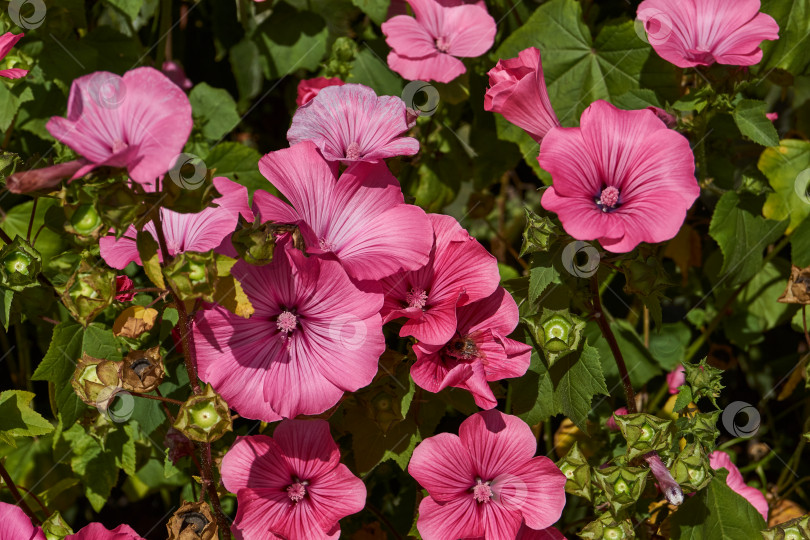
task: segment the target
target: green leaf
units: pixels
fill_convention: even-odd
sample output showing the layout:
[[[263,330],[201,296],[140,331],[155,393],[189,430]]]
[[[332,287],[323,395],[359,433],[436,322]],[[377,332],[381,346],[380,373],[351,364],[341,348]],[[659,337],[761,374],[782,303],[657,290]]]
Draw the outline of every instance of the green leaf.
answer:
[[[390,0],[352,0],[352,3],[363,11],[375,23],[379,25],[386,20],[387,15],[390,4]]]
[[[0,227],[12,238],[19,236],[26,238],[31,215],[33,208],[33,201],[29,201],[10,208],[0,223]],[[48,261],[64,251],[67,246],[66,241],[59,235],[46,227],[39,234],[33,246],[40,254],[44,261]],[[32,229],[32,238],[44,223],[48,209],[58,204],[58,200],[41,197],[38,202]]]
[[[678,539],[703,540],[749,540],[762,537],[759,532],[767,526],[761,515],[747,500],[726,485],[726,473],[721,470],[707,487],[685,501],[671,517],[671,537]]]
[[[792,232],[790,242],[791,246],[792,260],[793,264],[801,268],[810,266],[810,219],[806,219]]]
[[[787,226],[787,221],[775,221],[762,218],[759,214],[757,200],[748,198],[742,199],[736,192],[727,192],[720,199],[715,208],[709,230],[710,235],[719,245],[724,257],[723,265],[720,271],[721,278],[727,281],[728,286],[738,285],[745,282],[758,272],[762,265],[764,249],[783,234]]]
[[[137,18],[142,6],[143,6],[144,0],[105,0],[105,2],[119,10],[126,15],[132,22]]]
[[[693,397],[690,385],[683,384],[685,385],[680,386],[675,403],[673,407],[673,412],[678,412],[683,409],[693,401]]]
[[[652,90],[644,88],[645,89],[634,89],[613,99],[613,103],[616,107],[627,110],[634,110],[643,109],[652,106],[662,108],[660,101],[656,95]]]
[[[691,331],[687,325],[683,322],[669,323],[663,324],[658,332],[651,333],[649,351],[658,364],[666,371],[671,371],[677,367],[684,359],[685,351],[691,340]]]
[[[119,468],[116,462],[118,458],[111,452],[106,452],[96,438],[87,433],[81,425],[75,423],[70,429],[63,431],[56,452],[64,454],[70,453],[70,466],[74,473],[81,479],[85,489],[85,494],[94,510],[98,512],[104,507],[111,492],[117,481]]]
[[[806,73],[810,62],[810,6],[810,0],[795,0],[788,2],[780,0],[763,0],[761,11],[770,15],[775,19],[779,26],[779,39],[774,41],[763,41],[761,45],[763,52],[763,57],[757,67],[758,73],[764,74],[775,68],[785,69],[795,75],[800,75]]]
[[[399,96],[403,90],[403,82],[401,78],[388,68],[387,64],[376,55],[370,48],[366,47],[357,54],[352,64],[351,75],[347,78],[347,82],[354,83],[363,84],[372,88],[379,95],[390,95]]]
[[[733,112],[733,116],[734,120],[742,134],[758,144],[768,147],[776,146],[780,143],[778,133],[772,122],[766,117],[768,106],[764,101],[748,99],[743,99],[736,106]]]
[[[654,377],[662,373],[657,361],[646,348],[635,330],[627,321],[619,319],[614,321],[610,325],[628,370],[630,380],[635,387],[640,387]],[[599,350],[604,375],[611,387],[617,386],[620,382],[618,369],[610,347],[596,323],[592,322],[587,325],[585,332],[589,344],[595,347]]]
[[[763,215],[767,218],[780,221],[790,219],[786,233],[790,234],[810,213],[810,198],[807,194],[809,188],[810,176],[810,142],[794,139],[782,140],[778,147],[768,148],[762,153],[758,165],[759,170],[766,176],[775,193],[769,194],[762,211]]]
[[[19,101],[5,84],[0,85],[0,131],[5,132],[9,127],[15,116],[20,105]]]
[[[230,49],[229,56],[230,62],[239,93],[240,105],[246,104],[258,95],[262,88],[264,77],[261,66],[260,55],[259,49],[255,42],[246,38]]]
[[[208,140],[218,141],[235,128],[240,120],[235,101],[227,90],[212,87],[203,82],[198,84],[191,90],[189,97],[195,122],[202,124],[202,133]]]
[[[222,142],[212,149],[205,159],[206,166],[210,169],[216,169],[215,176],[224,176],[248,188],[251,198],[256,189],[272,190],[272,186],[258,170],[258,163],[262,156],[257,150],[236,142]]]
[[[553,282],[559,282],[559,274],[556,268],[552,266],[538,266],[531,268],[529,278],[529,300],[532,304],[537,301],[549,285]]]
[[[257,30],[263,55],[266,59],[265,72],[266,78],[273,79],[283,77],[298,69],[314,71],[327,51],[327,42],[328,30],[325,20],[319,15],[310,11],[299,11],[283,1],[275,4],[272,14]]]
[[[48,434],[53,431],[53,426],[31,407],[30,403],[35,397],[34,393],[23,391],[8,390],[0,394],[0,441],[15,446],[14,437],[30,437]]]
[[[742,346],[762,341],[765,333],[783,322],[790,308],[788,304],[780,303],[775,301],[785,290],[790,272],[790,267],[786,260],[777,258],[765,265],[749,282],[738,296],[731,310],[732,314],[724,319],[723,323],[726,334],[730,340]]]
[[[10,310],[13,299],[14,291],[7,289],[0,289],[0,302],[2,303],[0,306],[0,322],[6,332],[8,328],[10,316]]]

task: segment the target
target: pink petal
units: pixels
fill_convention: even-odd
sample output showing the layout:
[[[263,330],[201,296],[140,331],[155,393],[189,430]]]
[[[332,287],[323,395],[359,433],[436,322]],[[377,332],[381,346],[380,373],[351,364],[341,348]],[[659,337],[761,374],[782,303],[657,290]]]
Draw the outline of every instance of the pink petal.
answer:
[[[64,540],[144,540],[132,528],[125,524],[120,525],[113,530],[109,530],[100,523],[90,523],[74,534],[66,536]]]
[[[475,477],[476,473],[475,466],[467,449],[456,435],[448,433],[440,433],[424,440],[415,448],[408,467],[408,473],[439,502],[450,501],[460,497],[474,500],[470,491],[476,482]]]
[[[444,23],[444,32],[450,44],[449,54],[456,57],[477,57],[483,55],[492,47],[497,29],[495,20],[489,15],[486,9],[476,5],[462,5],[455,7],[447,8]],[[409,56],[420,56],[419,54],[408,52]]]
[[[447,13],[447,10],[434,0],[406,0],[414,12],[415,17],[419,24],[426,28],[429,34],[436,38],[440,37],[444,29],[444,20]]]
[[[24,35],[24,33],[16,34],[16,35],[10,32],[5,32],[0,38],[0,59],[4,58],[16,44]]]
[[[423,540],[438,540],[478,538],[484,536],[484,528],[480,518],[477,504],[472,496],[460,498],[441,504],[429,496],[422,500],[419,507],[419,515],[417,523],[417,528]]]
[[[45,536],[41,529],[34,527],[30,519],[19,506],[6,503],[0,501],[0,538],[11,540],[45,540]]]
[[[448,342],[454,335],[456,326],[456,319],[455,314],[458,297],[447,299],[433,305],[419,317],[406,320],[400,331],[400,337],[412,336],[422,343],[429,345],[442,345]]]
[[[408,57],[391,50],[387,58],[388,67],[407,80],[435,81],[445,83],[449,82],[466,72],[466,67],[462,61],[448,54],[437,52],[433,54],[421,57]]]
[[[308,479],[315,478],[333,469],[339,464],[340,454],[338,447],[331,435],[328,422],[321,420],[289,420],[281,422],[274,433],[273,437],[289,467],[300,479]]]
[[[25,76],[29,73],[29,70],[22,69],[18,68],[9,68],[11,69],[0,70],[0,76],[10,79],[17,79],[21,78]]]
[[[451,366],[445,363],[440,352],[443,347],[429,346],[419,343],[412,346],[418,360],[413,364],[410,370],[411,377],[416,385],[430,392],[437,393],[450,386],[457,387],[463,384],[473,373],[472,368],[467,364],[455,362]]]
[[[383,23],[381,27],[383,33],[386,37],[386,43],[394,50],[398,50],[412,57],[428,56],[436,52],[435,38],[420,24],[412,17],[401,15],[392,18]]]
[[[729,471],[727,478],[727,486],[749,502],[762,516],[765,521],[768,521],[769,506],[767,501],[761,491],[746,484],[739,470],[730,459],[729,455],[721,451],[715,451],[710,454],[710,466],[715,470],[723,468]]]
[[[502,475],[496,478],[492,485],[492,489],[499,495],[501,504],[505,507],[519,512],[524,518],[526,525],[535,529],[544,529],[554,524],[560,517],[566,502],[564,486],[566,482],[566,477],[548,457],[540,456],[531,459],[518,466],[513,472]]]
[[[462,422],[459,431],[459,437],[463,446],[467,448],[475,465],[477,474],[485,481],[493,480],[500,475],[510,473],[515,474],[516,469],[534,456],[536,449],[536,441],[528,425],[517,417],[504,414],[496,410],[489,410],[474,414]]]
[[[564,535],[555,528],[551,527],[541,530],[537,530],[530,528],[523,524],[515,539],[516,540],[566,540]]]
[[[493,500],[483,506],[479,511],[484,528],[484,539],[495,538],[511,539],[515,538],[521,526],[521,516],[519,512],[507,508]]]
[[[300,81],[297,88],[297,93],[296,104],[300,106],[304,105],[313,99],[318,94],[320,90],[328,86],[341,86],[346,83],[337,77],[330,78],[320,77],[309,79],[305,79]]]
[[[309,500],[305,499],[294,506],[284,490],[272,491],[266,490],[258,491],[248,487],[237,492],[238,510],[232,529],[237,540],[269,539],[304,540],[324,540],[335,538],[321,527],[319,513],[313,511]]]
[[[321,516],[319,521],[324,529],[328,531],[336,525],[339,519],[362,511],[366,502],[367,492],[363,481],[352,474],[350,470],[343,464],[339,464],[330,471],[312,480],[308,489],[308,493],[311,498],[311,505],[315,513]]]
[[[275,440],[265,435],[254,435],[252,436],[239,436],[223,458],[220,469],[224,486],[229,492],[236,493],[243,488],[251,488],[255,490],[280,490],[288,485],[290,481],[290,471],[287,463],[282,456],[282,452]]]
[[[498,287],[490,296],[470,304],[458,308],[457,314],[459,331],[463,335],[479,330],[490,330],[502,335],[509,335],[517,326],[519,318],[518,307],[511,295],[502,287]]]

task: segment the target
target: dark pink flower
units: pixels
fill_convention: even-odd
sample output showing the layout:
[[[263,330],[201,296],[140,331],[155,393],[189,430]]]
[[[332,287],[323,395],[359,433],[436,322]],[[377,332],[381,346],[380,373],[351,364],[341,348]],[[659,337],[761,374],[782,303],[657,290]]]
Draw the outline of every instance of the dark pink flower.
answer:
[[[150,67],[141,67],[127,72],[123,77],[107,72],[96,72],[73,80],[69,97],[67,118],[54,117],[49,120],[46,127],[53,137],[67,145],[83,157],[81,168],[72,175],[74,179],[82,176],[99,166],[125,167],[134,181],[142,184],[151,185],[172,166],[186,143],[192,127],[191,105],[185,93],[160,71]]]
[[[628,409],[625,407],[620,407],[606,420],[605,424],[608,429],[612,431],[618,431],[619,428],[615,420],[614,416],[623,416],[628,414]]]
[[[324,88],[330,86],[342,86],[346,83],[339,78],[335,77],[331,78],[319,77],[301,80],[298,85],[296,103],[299,107],[304,105],[310,101]]]
[[[776,122],[779,118],[779,113],[775,112],[771,112],[773,113],[766,113],[766,118],[772,122]]]
[[[740,66],[756,65],[762,58],[763,51],[759,48],[762,40],[778,40],[779,26],[771,16],[760,12],[760,0],[740,0],[732,1],[710,0],[645,0],[638,7],[637,16],[644,24],[650,44],[660,56],[676,66],[684,68],[717,63]]]
[[[272,262],[265,266],[253,266],[239,260],[232,269],[232,274],[239,280],[256,312],[247,320],[218,306],[201,312],[195,321],[193,336],[200,378],[213,386],[241,416],[268,421],[305,414],[319,414],[336,404],[345,391],[354,391],[370,383],[377,371],[377,361],[385,348],[380,311],[383,296],[377,292],[359,289],[350,279],[338,261],[324,258],[306,257],[283,238],[277,244]]]
[[[127,275],[118,275],[116,278],[116,293],[115,300],[122,302],[127,302],[132,300],[135,295],[133,282]]]
[[[550,102],[543,74],[540,51],[535,46],[520,52],[518,58],[499,60],[496,66],[488,72],[490,88],[486,91],[484,105],[485,110],[502,114],[507,120],[521,128],[539,143],[550,129],[560,124]]]
[[[223,483],[227,489],[237,495],[238,509],[232,530],[237,540],[267,539],[310,540],[337,539],[340,535],[339,519],[360,511],[365,507],[366,489],[362,481],[353,475],[347,467],[340,463],[340,452],[330,433],[329,424],[323,420],[284,420],[277,427],[272,438],[262,435],[239,437],[222,460],[221,471]]]
[[[539,530],[532,529],[523,524],[518,532],[515,540],[566,540],[564,535],[560,531],[553,527],[549,527],[545,529]]]
[[[615,253],[630,252],[641,242],[657,243],[673,238],[681,227],[687,211],[699,195],[700,189],[695,177],[694,157],[688,141],[684,136],[670,129],[650,110],[622,111],[600,99],[584,110],[579,128],[553,128],[542,141],[539,159],[540,166],[551,174],[554,183],[542,195],[542,206],[547,210],[557,213],[565,231],[577,240],[598,240],[604,249]]]
[[[22,33],[16,35],[8,32],[0,36],[0,60],[6,57],[15,44],[25,35]],[[4,77],[10,79],[18,79],[27,75],[30,72],[27,70],[15,68],[0,70],[0,77]]]
[[[0,502],[0,539],[5,540],[47,540],[41,529],[33,525],[30,519],[19,506]]]
[[[76,533],[66,537],[65,540],[145,540],[140,536],[129,526],[124,524],[120,525],[113,530],[109,530],[100,523],[90,523]]]
[[[284,195],[290,206],[265,191],[257,190],[254,197],[255,209],[263,221],[298,224],[310,254],[337,257],[351,277],[361,280],[383,278],[404,270],[416,270],[427,263],[432,244],[432,228],[423,210],[413,205],[406,205],[398,182],[384,164],[358,164],[349,168],[338,179],[312,143],[308,141],[265,155],[259,163],[260,172]]]
[[[727,486],[745,499],[762,515],[763,519],[767,522],[768,519],[769,507],[767,500],[760,490],[746,484],[739,470],[734,464],[727,453],[718,450],[711,453],[709,457],[712,469],[716,470],[723,468],[729,471],[727,478]]]
[[[671,372],[667,374],[666,379],[668,386],[668,390],[670,394],[678,394],[679,390],[678,391],[679,387],[685,384],[686,378],[685,373],[685,369],[683,365],[679,365]]]
[[[660,120],[665,123],[668,128],[673,128],[677,126],[677,118],[663,109],[655,106],[650,106],[646,108],[655,113]]]
[[[408,471],[429,494],[420,503],[417,527],[424,540],[442,540],[464,538],[481,538],[488,540],[515,539],[522,524],[537,530],[547,529],[558,520],[565,504],[565,476],[548,457],[535,457],[536,441],[529,426],[517,417],[504,414],[494,409],[473,414],[460,425],[459,436],[448,433],[442,433],[424,440],[413,452]]]
[[[488,13],[485,6],[478,4],[466,4],[449,7],[435,0],[407,0],[414,12],[416,18],[405,15],[395,16],[382,24],[381,28],[386,37],[386,42],[392,49],[388,56],[388,66],[408,80],[434,80],[440,82],[449,82],[465,72],[466,68],[459,57],[478,57],[487,52],[493,44],[496,31],[496,23]]]
[[[438,392],[449,386],[463,388],[471,392],[477,405],[486,410],[496,406],[497,402],[487,382],[523,376],[530,365],[531,346],[506,338],[516,327],[519,319],[518,307],[511,295],[499,286],[493,294],[482,300],[457,308],[457,329],[452,339],[447,344],[435,346],[418,343],[413,348],[417,360],[411,368],[411,376],[416,384],[431,392]]]
[[[428,214],[434,233],[434,245],[427,265],[419,270],[397,274],[381,281],[386,299],[381,312],[385,323],[403,316],[407,318],[400,332],[401,337],[412,336],[425,344],[442,346],[452,339],[457,329],[456,308],[489,297],[498,286],[500,278],[495,258],[462,228],[454,218],[444,215]]]
[[[204,252],[217,248],[235,229],[240,213],[248,220],[253,220],[253,215],[248,205],[248,196],[246,188],[224,177],[216,177],[213,184],[221,196],[213,200],[217,207],[209,207],[196,214],[177,213],[163,208],[160,209],[161,222],[169,253],[173,256],[184,251]],[[132,262],[142,265],[135,241],[137,232],[131,225],[123,236],[117,241],[113,235],[101,238],[99,243],[101,256],[110,267],[122,269]],[[154,224],[151,221],[143,227],[157,240]]]
[[[338,162],[377,162],[390,157],[415,155],[419,149],[419,142],[411,137],[401,137],[409,128],[405,103],[397,96],[378,96],[371,88],[358,84],[346,84],[341,86],[329,86],[323,89],[310,101],[298,109],[294,115],[287,137],[291,146],[303,141],[312,141],[320,150],[326,160]]]
[[[186,75],[182,66],[176,62],[172,61],[165,61],[162,66],[161,71],[175,84],[183,90],[188,90],[193,87],[193,83]]]

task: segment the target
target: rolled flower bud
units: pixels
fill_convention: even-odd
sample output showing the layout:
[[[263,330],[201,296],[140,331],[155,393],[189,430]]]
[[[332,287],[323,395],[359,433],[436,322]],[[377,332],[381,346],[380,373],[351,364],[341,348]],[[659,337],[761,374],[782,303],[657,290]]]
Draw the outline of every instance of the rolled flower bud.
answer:
[[[135,295],[133,282],[127,275],[116,275],[116,290],[115,301],[126,302],[133,300]]]
[[[16,236],[13,242],[5,246],[0,252],[0,285],[8,289],[19,291],[38,285],[38,276],[41,270],[42,264],[41,256],[33,246],[20,236]]]
[[[661,460],[657,452],[650,452],[643,457],[649,466],[661,490],[670,504],[678,506],[683,502],[684,498],[682,489],[672,476],[670,472]]]
[[[208,505],[204,502],[184,502],[181,506],[173,515],[167,524],[168,536],[168,540],[215,540],[219,538],[217,525],[213,515]]]
[[[142,350],[131,351],[118,366],[123,388],[128,391],[140,393],[148,393],[158,388],[164,377],[164,367],[158,346],[144,351]]]
[[[190,439],[201,442],[212,442],[219,439],[226,433],[232,429],[232,420],[228,406],[224,399],[214,391],[211,385],[205,384],[203,393],[199,395],[193,395],[181,406],[173,427],[184,434]]]

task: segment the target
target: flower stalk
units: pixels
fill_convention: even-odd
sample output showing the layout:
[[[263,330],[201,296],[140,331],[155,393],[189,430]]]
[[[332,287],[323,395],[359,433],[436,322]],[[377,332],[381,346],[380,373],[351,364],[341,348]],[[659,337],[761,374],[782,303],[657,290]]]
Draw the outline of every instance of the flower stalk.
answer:
[[[34,525],[38,527],[42,523],[30,507],[26,502],[4,466],[2,461],[0,459],[0,476],[8,488],[17,504],[31,519]]]

